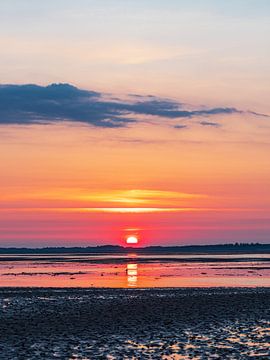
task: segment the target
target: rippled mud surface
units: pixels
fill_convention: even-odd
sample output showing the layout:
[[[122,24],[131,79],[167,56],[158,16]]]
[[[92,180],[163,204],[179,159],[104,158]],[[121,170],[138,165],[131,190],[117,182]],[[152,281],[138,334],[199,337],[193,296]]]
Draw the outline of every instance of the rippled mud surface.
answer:
[[[42,289],[2,288],[0,292],[0,346],[1,358],[8,359],[166,359],[270,359],[270,288],[241,289],[225,288],[191,289],[185,288],[177,289]]]

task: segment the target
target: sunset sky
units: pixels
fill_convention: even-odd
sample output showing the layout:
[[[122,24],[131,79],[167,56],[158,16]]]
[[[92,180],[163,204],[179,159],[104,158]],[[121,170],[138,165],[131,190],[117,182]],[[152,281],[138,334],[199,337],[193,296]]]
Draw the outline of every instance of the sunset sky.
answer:
[[[124,245],[127,236],[138,236],[140,246],[202,244],[244,242],[270,242],[270,42],[270,0],[106,0],[8,0],[0,3],[0,246],[85,246],[110,244]]]

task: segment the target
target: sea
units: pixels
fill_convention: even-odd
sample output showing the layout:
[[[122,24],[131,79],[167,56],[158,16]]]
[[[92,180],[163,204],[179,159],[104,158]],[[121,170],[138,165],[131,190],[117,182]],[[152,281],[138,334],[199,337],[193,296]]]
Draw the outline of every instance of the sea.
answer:
[[[100,254],[48,254],[44,255],[36,254],[11,254],[1,255],[0,264],[0,287],[50,287],[61,288],[65,287],[74,288],[80,287],[87,288],[168,288],[191,287],[270,287],[270,254],[158,254],[139,254],[135,253],[126,254],[108,253]]]

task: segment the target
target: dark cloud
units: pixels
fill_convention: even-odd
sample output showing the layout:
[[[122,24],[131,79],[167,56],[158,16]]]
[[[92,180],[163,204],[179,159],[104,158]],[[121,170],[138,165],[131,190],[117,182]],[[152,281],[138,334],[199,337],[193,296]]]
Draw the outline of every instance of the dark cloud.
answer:
[[[236,108],[219,108],[192,110],[187,110],[183,108],[183,104],[173,101],[152,96],[143,97],[138,95],[132,96],[132,101],[116,100],[105,100],[103,94],[94,91],[82,90],[68,84],[53,84],[48,86],[28,85],[4,85],[0,86],[0,124],[28,124],[49,123],[63,121],[79,122],[101,127],[122,127],[129,123],[138,121],[135,115],[145,115],[156,116],[171,119],[189,118],[197,116],[213,115],[220,114],[231,114],[239,112]],[[184,126],[176,124],[176,128],[183,128]]]
[[[218,127],[221,125],[219,123],[207,121],[202,121],[199,123],[203,126],[207,126]]]
[[[187,125],[178,124],[173,127],[176,129],[182,129],[187,128]]]
[[[260,113],[252,111],[248,111],[248,113],[256,116],[265,117],[269,118],[270,116],[267,114]]]
[[[200,116],[222,114],[229,114],[241,112],[234,108],[218,108],[198,110],[182,110],[178,108],[182,105],[175,102],[170,101],[158,100],[152,100],[154,101],[140,102],[130,105],[130,110],[135,113],[151,115],[155,116],[159,116],[173,119],[176,118],[188,118],[196,116]]]
[[[4,85],[0,86],[0,124],[26,124],[54,122],[66,120],[68,121],[88,123],[96,126],[113,127],[123,126],[127,122],[131,122],[132,119],[120,118],[120,113],[111,106],[101,101],[101,94],[93,91],[81,90],[68,84],[54,84],[45,87],[34,85]]]

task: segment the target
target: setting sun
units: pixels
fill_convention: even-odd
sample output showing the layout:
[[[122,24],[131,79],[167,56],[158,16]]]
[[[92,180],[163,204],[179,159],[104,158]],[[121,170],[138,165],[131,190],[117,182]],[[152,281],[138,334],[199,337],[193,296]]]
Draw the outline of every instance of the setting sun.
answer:
[[[129,236],[126,241],[127,244],[137,244],[138,242],[138,238],[134,236]]]

